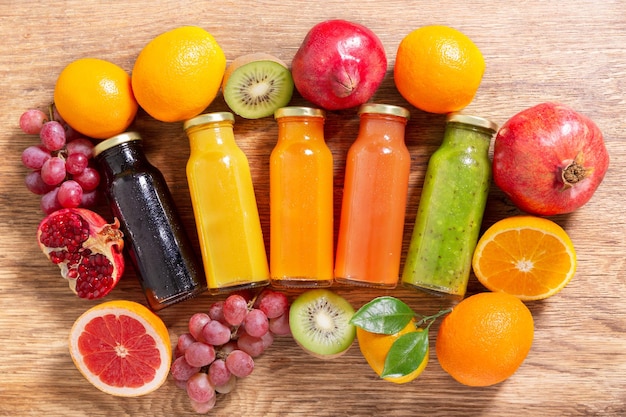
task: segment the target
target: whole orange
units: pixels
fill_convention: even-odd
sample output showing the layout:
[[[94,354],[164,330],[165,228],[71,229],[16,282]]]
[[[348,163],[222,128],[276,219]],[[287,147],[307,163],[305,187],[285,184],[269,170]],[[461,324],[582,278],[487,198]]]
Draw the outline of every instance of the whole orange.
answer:
[[[182,121],[196,116],[209,106],[218,93],[226,67],[226,59],[222,49],[211,34],[198,26],[183,26],[163,33],[154,38],[142,49],[137,58],[132,73],[132,86],[139,105],[155,119],[166,122]]]
[[[481,52],[471,39],[456,29],[440,25],[432,25],[419,28],[409,33],[399,44],[394,67],[394,82],[399,92],[409,103],[423,111],[442,114],[460,110],[468,105],[473,99],[480,85],[485,69],[485,62]]]
[[[424,330],[415,328],[415,321],[411,320],[400,332],[389,335],[370,332],[358,327],[356,331],[358,343],[362,354],[367,362],[377,375],[382,375],[387,355],[393,343],[401,336],[410,332],[420,331]],[[417,368],[412,372],[402,377],[384,377],[385,380],[399,384],[410,382],[419,376],[425,368],[429,359],[429,350],[427,350],[425,356]]]
[[[138,106],[133,94],[130,75],[120,67],[108,61],[94,58],[84,58],[73,61],[64,68],[57,79],[54,91],[54,103],[59,114],[67,124],[77,131],[87,136],[98,139],[109,138],[125,131],[134,119]]]
[[[455,306],[450,314],[445,317],[440,326],[436,341],[436,352],[438,360],[443,369],[460,383],[471,386],[489,386],[503,381],[513,375],[525,359],[531,347],[534,334],[534,324],[532,314],[523,302],[516,297],[505,293],[484,292],[468,297]]]

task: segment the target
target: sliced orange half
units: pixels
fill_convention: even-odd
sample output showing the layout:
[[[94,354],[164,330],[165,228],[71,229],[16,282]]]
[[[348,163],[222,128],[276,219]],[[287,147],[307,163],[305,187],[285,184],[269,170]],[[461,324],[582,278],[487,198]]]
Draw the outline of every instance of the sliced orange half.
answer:
[[[495,223],[481,236],[474,253],[472,265],[475,275],[482,284],[491,291],[512,294],[525,301],[544,299],[557,293],[563,289],[575,274],[577,261],[575,250],[572,241],[563,228],[554,222],[544,218],[524,215],[506,218]]]
[[[78,318],[71,329],[69,342],[71,356],[76,366],[87,380],[99,389],[111,395],[131,397],[148,394],[161,386],[168,376],[171,362],[171,346],[167,328],[159,317],[141,304],[123,300],[102,303],[89,309]]]

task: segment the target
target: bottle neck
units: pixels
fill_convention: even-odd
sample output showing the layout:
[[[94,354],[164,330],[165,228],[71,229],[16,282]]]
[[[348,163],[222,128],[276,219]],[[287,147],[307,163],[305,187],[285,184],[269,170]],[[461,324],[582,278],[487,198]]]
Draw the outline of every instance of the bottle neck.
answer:
[[[229,121],[219,121],[219,122],[204,124],[190,129],[186,131],[189,140],[191,151],[195,151],[204,152],[215,148],[215,147],[236,145],[233,129],[233,123]]]
[[[461,123],[447,123],[445,131],[442,146],[446,146],[468,148],[481,152],[488,152],[491,139],[494,133],[492,130],[472,125]]]
[[[359,134],[356,140],[368,140],[372,139],[383,140],[391,143],[396,142],[404,144],[405,132],[407,119],[403,117],[384,114],[370,113],[361,114],[360,121]]]
[[[304,140],[309,141],[324,141],[324,119],[321,117],[303,117],[298,116],[294,117],[283,117],[278,119],[278,142],[296,141],[300,141]]]
[[[107,149],[97,156],[96,159],[102,169],[105,176],[110,177],[115,176],[128,171],[138,171],[151,169],[152,165],[147,160],[143,151],[140,141],[133,141],[120,144],[111,148]]]

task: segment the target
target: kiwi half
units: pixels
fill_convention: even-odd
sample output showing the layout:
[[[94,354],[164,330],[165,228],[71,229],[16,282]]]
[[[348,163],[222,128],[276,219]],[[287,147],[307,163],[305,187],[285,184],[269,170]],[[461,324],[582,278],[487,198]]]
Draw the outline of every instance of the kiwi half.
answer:
[[[295,299],[290,308],[289,321],[292,334],[295,341],[306,351],[316,357],[323,359],[330,359],[338,357],[347,351],[354,341],[356,333],[356,327],[349,322],[355,312],[350,303],[342,297],[326,289],[315,289],[304,292]]]
[[[234,60],[225,72],[222,87],[224,99],[231,110],[240,116],[249,119],[256,119],[273,115],[276,110],[287,105],[293,96],[294,85],[291,73],[284,62],[271,55],[262,53],[255,53],[242,56]]]

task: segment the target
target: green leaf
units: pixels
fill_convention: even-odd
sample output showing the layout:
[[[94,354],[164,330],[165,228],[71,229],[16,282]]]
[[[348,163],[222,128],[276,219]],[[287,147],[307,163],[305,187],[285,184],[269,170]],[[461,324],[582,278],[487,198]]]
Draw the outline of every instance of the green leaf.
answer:
[[[396,298],[388,296],[383,296],[374,299],[363,306],[352,316],[350,323],[372,333],[383,334],[393,334],[397,333],[405,327],[415,315],[413,311],[407,304]]]
[[[381,375],[382,378],[390,377],[395,378],[406,376],[416,370],[421,364],[425,358],[429,348],[428,334],[427,330],[405,333],[393,343],[386,357],[383,371]]]

